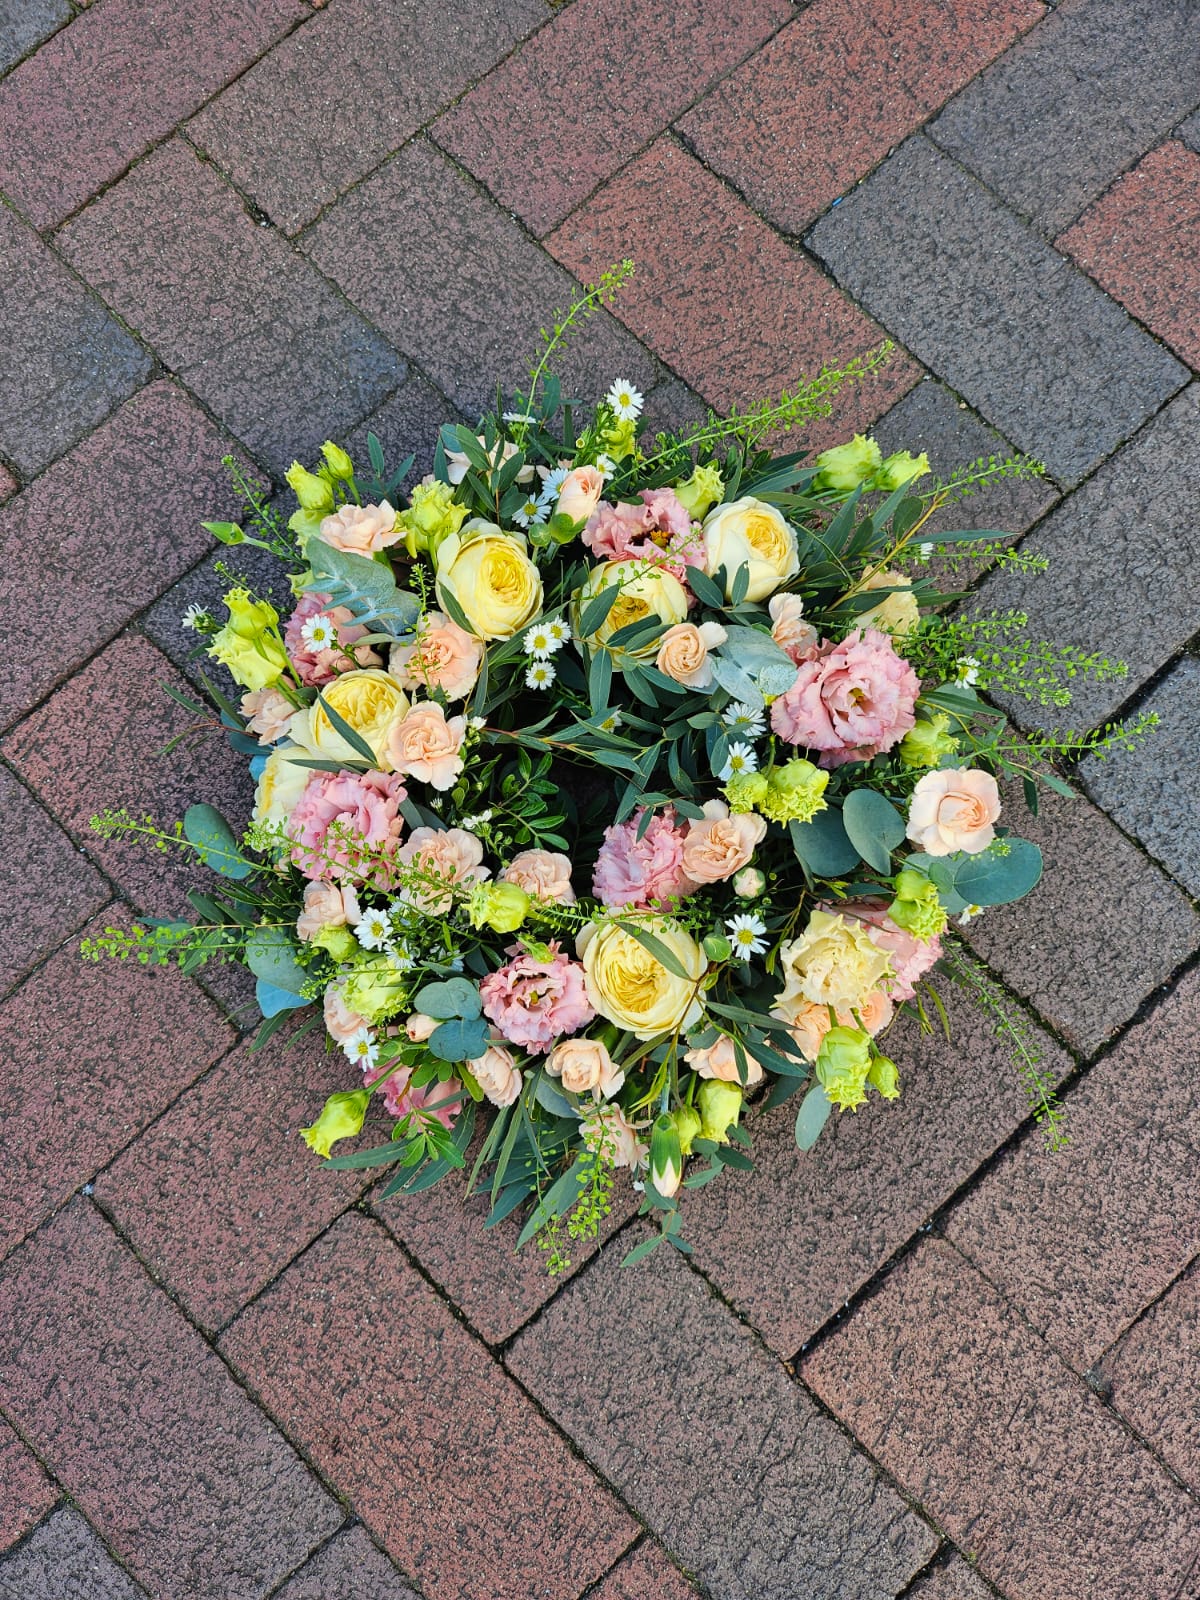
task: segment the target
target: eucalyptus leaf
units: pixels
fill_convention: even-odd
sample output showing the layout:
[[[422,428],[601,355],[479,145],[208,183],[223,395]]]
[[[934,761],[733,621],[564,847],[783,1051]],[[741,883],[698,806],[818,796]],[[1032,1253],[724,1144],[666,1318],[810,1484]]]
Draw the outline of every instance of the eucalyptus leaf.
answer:
[[[867,863],[884,875],[891,871],[891,853],[905,840],[906,828],[904,820],[896,809],[883,795],[872,789],[859,788],[846,795],[842,809],[843,825],[849,841]]]
[[[478,988],[467,979],[456,976],[444,981],[425,985],[416,994],[413,1001],[414,1009],[441,1021],[457,1018],[472,1020],[481,1015],[481,1002]]]
[[[256,981],[256,1001],[263,1018],[270,1018],[284,1011],[300,1008],[312,1003],[303,997],[261,979]]]
[[[184,815],[183,826],[185,836],[195,847],[202,862],[225,877],[236,880],[245,879],[254,867],[241,856],[232,828],[212,805],[198,803],[189,807]]]
[[[310,588],[331,595],[330,604],[347,606],[359,623],[373,624],[397,637],[411,633],[420,618],[420,603],[415,595],[397,587],[389,566],[366,557],[336,549],[319,538],[309,537],[304,550],[312,573]]]
[[[806,1094],[797,1114],[795,1129],[796,1145],[803,1150],[809,1150],[814,1147],[831,1113],[832,1106],[821,1084],[815,1083]]]
[[[1042,874],[1042,855],[1038,846],[1029,841],[1011,836],[1003,841],[1004,854],[993,848],[979,854],[959,853],[935,860],[930,869],[930,876],[941,893],[945,889],[958,895],[968,904],[988,906],[1010,903],[1023,897],[1035,887]]]
[[[849,839],[839,808],[831,806],[816,815],[807,823],[790,822],[788,827],[794,850],[800,861],[817,877],[839,877],[851,870],[860,860],[859,852]]]
[[[266,983],[295,995],[300,995],[309,975],[296,959],[297,944],[282,927],[255,927],[248,937],[245,949],[245,962],[254,976]]]
[[[431,1034],[427,1042],[429,1050],[442,1060],[455,1063],[477,1059],[486,1053],[489,1040],[489,1024],[481,1017],[466,1019],[456,1017],[440,1024]]]

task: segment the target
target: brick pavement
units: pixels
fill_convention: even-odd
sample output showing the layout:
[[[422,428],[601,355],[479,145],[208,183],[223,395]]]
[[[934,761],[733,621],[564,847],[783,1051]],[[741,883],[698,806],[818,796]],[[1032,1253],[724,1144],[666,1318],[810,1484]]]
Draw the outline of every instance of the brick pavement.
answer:
[[[770,1600],[1189,1600],[1200,1591],[1200,1200],[1200,944],[1197,782],[1200,285],[1200,11],[1195,0],[744,0],[466,1],[448,12],[405,0],[0,0],[0,617],[10,665],[0,695],[0,799],[9,818],[0,962],[0,1600]],[[586,276],[628,253],[638,277],[570,353],[570,383],[630,376],[663,421],[730,406],[892,336],[897,355],[812,441],[873,425],[886,448],[928,448],[937,469],[1015,446],[1046,461],[1046,480],[998,486],[969,513],[1052,559],[1044,579],[971,568],[982,605],[1025,609],[1034,628],[1129,661],[1127,677],[1081,690],[1071,715],[1091,727],[1132,704],[1161,712],[1158,743],[1075,773],[1080,799],[1046,806],[1038,825],[1053,872],[1029,903],[972,925],[975,948],[1016,997],[1069,1108],[1071,1148],[1047,1156],[1005,1053],[978,1017],[956,1011],[954,1040],[905,1038],[906,1098],[839,1124],[808,1158],[793,1149],[787,1111],[751,1118],[759,1169],[696,1195],[693,1256],[619,1270],[638,1223],[554,1282],[444,1193],[399,1204],[311,1166],[294,1135],[337,1068],[313,1047],[251,1055],[235,1027],[245,983],[81,964],[76,941],[137,909],[178,910],[188,875],[89,834],[91,811],[122,802],[171,818],[193,796],[244,809],[246,775],[209,736],[162,763],[151,752],[189,722],[160,689],[195,672],[179,613],[221,585],[200,521],[232,511],[220,457],[232,450],[268,485],[330,432],[360,450],[368,427],[424,470],[437,423],[475,414],[494,375],[513,382],[539,323]],[[1051,714],[1013,705],[1030,729]]]

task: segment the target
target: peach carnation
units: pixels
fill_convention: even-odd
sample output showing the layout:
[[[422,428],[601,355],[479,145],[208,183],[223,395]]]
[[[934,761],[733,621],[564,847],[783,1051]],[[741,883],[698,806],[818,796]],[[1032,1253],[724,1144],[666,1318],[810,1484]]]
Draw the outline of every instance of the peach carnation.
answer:
[[[368,1026],[366,1019],[349,1009],[345,1002],[340,984],[335,980],[326,987],[323,999],[323,1010],[325,1025],[329,1033],[338,1044],[345,1045],[355,1035]]]
[[[389,672],[407,689],[439,689],[451,700],[463,699],[470,693],[478,678],[484,648],[483,643],[448,619],[439,611],[430,611],[426,616],[414,644],[393,646],[389,659]]]
[[[546,1061],[546,1070],[550,1075],[561,1078],[563,1088],[575,1095],[593,1091],[606,1101],[616,1095],[624,1084],[626,1074],[614,1064],[603,1041],[578,1037],[564,1040],[554,1047]]]
[[[247,720],[246,729],[257,736],[260,744],[265,746],[273,744],[288,735],[291,719],[297,709],[276,688],[268,687],[243,694],[240,704],[241,713]]]
[[[467,730],[467,717],[460,715],[447,719],[444,707],[434,702],[426,702],[412,707],[404,717],[393,725],[387,737],[387,751],[392,765],[399,773],[426,783],[438,791],[450,790],[463,770],[464,760],[461,753]]]
[[[298,937],[304,941],[314,940],[323,929],[357,923],[361,914],[356,894],[350,885],[339,885],[325,880],[313,880],[306,885],[303,900],[303,909],[296,923]]]
[[[500,881],[517,885],[534,899],[562,904],[574,904],[577,898],[570,879],[572,866],[568,856],[535,847],[518,853],[500,875]]]
[[[754,813],[730,814],[729,807],[722,801],[712,800],[703,804],[704,819],[690,821],[683,843],[682,864],[687,877],[701,884],[723,881],[731,877],[748,863],[767,832],[766,819]]]
[[[916,785],[910,801],[907,836],[930,856],[943,856],[959,851],[974,854],[987,849],[995,837],[994,825],[1002,810],[996,778],[980,768],[934,770],[923,775]]]
[[[443,915],[453,904],[452,888],[469,889],[471,885],[490,877],[490,869],[482,866],[483,844],[473,833],[459,828],[441,829],[422,827],[414,830],[396,856],[397,864],[419,871],[422,880],[403,886],[400,892],[401,897],[431,915]],[[441,880],[446,886],[444,893],[435,884],[423,880],[430,878]]]
[[[593,881],[593,893],[605,906],[649,909],[652,904],[663,905],[692,893],[697,886],[684,869],[684,832],[675,826],[675,811],[670,806],[641,829],[645,808],[638,808],[627,822],[608,827],[597,855]]]
[[[690,688],[705,689],[712,685],[713,669],[709,654],[728,639],[727,631],[719,624],[709,621],[696,625],[685,622],[670,626],[661,638],[656,659],[656,667],[670,678]]]
[[[701,1078],[718,1080],[737,1084],[741,1084],[733,1040],[725,1035],[720,1035],[712,1046],[689,1049],[685,1054],[685,1061]],[[755,1058],[747,1052],[746,1057],[747,1075],[745,1087],[754,1086],[764,1078],[763,1069]]]
[[[827,1005],[809,1002],[800,1004],[786,1019],[776,1010],[771,1014],[787,1022],[790,1033],[805,1059],[810,1062],[815,1061],[825,1037],[833,1025]],[[882,989],[869,992],[854,1010],[840,1009],[835,1012],[839,1026],[856,1027],[860,1024],[869,1035],[875,1036],[891,1022],[894,1012],[893,1000]]]
[[[803,602],[801,596],[791,593],[780,593],[771,597],[768,608],[772,623],[771,635],[774,641],[798,665],[811,658],[817,651],[819,642],[816,628],[803,620]]]
[[[828,769],[849,762],[869,759],[892,748],[915,724],[915,704],[921,682],[907,661],[898,655],[886,634],[870,629],[852,631],[840,645],[825,640],[814,658],[801,662],[795,684],[771,705],[771,722],[774,732],[790,744],[821,752],[820,764]]]
[[[547,1052],[559,1037],[573,1033],[594,1019],[595,1014],[586,992],[583,966],[560,953],[557,942],[549,943],[550,960],[540,960],[513,947],[511,961],[482,980],[479,988],[485,1014],[506,1040],[536,1052]]]
[[[369,556],[387,548],[403,538],[406,532],[402,526],[397,526],[395,509],[385,499],[381,504],[363,506],[347,504],[322,520],[319,529],[319,539],[334,548],[348,553]]]

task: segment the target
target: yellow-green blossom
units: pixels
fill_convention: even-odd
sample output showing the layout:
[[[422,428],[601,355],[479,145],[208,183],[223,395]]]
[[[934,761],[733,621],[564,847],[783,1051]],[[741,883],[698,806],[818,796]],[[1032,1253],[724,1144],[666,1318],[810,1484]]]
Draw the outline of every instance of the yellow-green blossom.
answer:
[[[814,483],[819,488],[848,492],[872,478],[882,466],[881,449],[874,439],[856,434],[848,443],[828,449],[816,457],[815,464],[819,470]]]
[[[245,588],[235,588],[226,594],[224,602],[229,611],[228,621],[213,637],[208,653],[227,668],[237,682],[251,691],[262,689],[276,682],[287,669],[288,659],[278,629],[278,614],[268,602],[253,600]]]
[[[738,1125],[743,1101],[742,1089],[716,1078],[702,1082],[697,1095],[701,1124],[700,1130],[701,1136],[721,1144],[729,1143],[728,1128]]]
[[[956,754],[958,747],[957,737],[947,732],[950,720],[948,714],[938,712],[931,718],[918,720],[899,742],[898,753],[903,764],[914,769],[937,767],[943,756]]]
[[[371,1093],[368,1088],[356,1091],[335,1093],[328,1098],[316,1122],[299,1130],[307,1145],[321,1158],[328,1158],[332,1145],[342,1139],[355,1136],[361,1131]]]
[[[766,774],[762,772],[748,773],[740,772],[731,777],[722,788],[732,812],[737,813],[750,813],[765,800],[768,790],[768,779]]]
[[[689,478],[675,489],[676,495],[694,520],[702,520],[709,509],[720,501],[725,487],[723,478],[715,464],[710,463],[695,468]]]
[[[872,487],[887,491],[891,491],[928,473],[929,461],[925,451],[915,457],[907,451],[900,451],[891,455],[883,461],[875,475]]]
[[[524,924],[530,905],[530,898],[527,892],[517,884],[505,882],[479,882],[472,888],[468,903],[468,913],[472,926],[478,929],[487,927],[501,934],[513,933]]]
[[[914,870],[904,869],[895,878],[895,897],[888,909],[888,914],[895,923],[925,942],[939,935],[947,925],[947,914],[939,899],[936,887],[929,879]]]
[[[868,1075],[868,1082],[887,1100],[898,1099],[900,1092],[900,1085],[897,1065],[890,1057],[877,1053],[872,1058],[871,1065]]]
[[[685,1105],[678,1108],[673,1114],[674,1124],[679,1137],[681,1154],[687,1157],[691,1152],[695,1138],[701,1134],[701,1117],[691,1105]]]
[[[805,759],[796,758],[779,767],[769,768],[767,774],[767,790],[758,803],[757,809],[768,819],[782,823],[793,821],[804,823],[826,808],[824,793],[829,781],[829,774]]]
[[[299,508],[289,519],[288,528],[303,539],[317,534],[324,517],[332,513],[334,506],[333,487],[327,476],[308,472],[298,461],[294,461],[286,474],[287,481],[297,496]]]
[[[635,453],[636,446],[636,419],[628,418],[620,418],[615,421],[611,427],[603,431],[601,436],[605,447],[605,452],[615,463]]]
[[[338,987],[345,1008],[372,1024],[393,1016],[403,1008],[406,998],[406,981],[384,953],[376,955],[360,957],[350,969],[340,974]]]
[[[866,1100],[866,1086],[871,1065],[871,1039],[864,1030],[837,1024],[829,1030],[822,1041],[815,1065],[816,1075],[831,1103],[840,1109],[855,1109]]]
[[[397,523],[406,530],[406,549],[413,558],[425,551],[435,557],[440,546],[448,537],[458,533],[468,514],[468,507],[455,501],[452,485],[435,480],[414,487],[409,508],[397,518]]]
[[[310,942],[315,946],[328,952],[333,959],[340,963],[348,961],[360,953],[361,948],[356,938],[345,925],[331,924],[320,929]]]
[[[352,460],[346,451],[327,439],[322,446],[322,454],[330,473],[336,478],[345,481],[353,481],[354,471]]]

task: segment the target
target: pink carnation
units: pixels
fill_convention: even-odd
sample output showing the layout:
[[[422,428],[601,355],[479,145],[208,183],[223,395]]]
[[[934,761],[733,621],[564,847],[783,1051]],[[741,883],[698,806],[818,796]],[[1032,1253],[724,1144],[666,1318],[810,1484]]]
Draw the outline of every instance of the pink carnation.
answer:
[[[595,555],[609,561],[633,558],[648,559],[666,567],[680,582],[686,582],[687,567],[704,567],[705,549],[702,537],[694,531],[690,514],[671,488],[642,490],[640,504],[601,502],[590,517],[582,533],[582,540]]]
[[[853,631],[840,645],[825,640],[814,657],[801,663],[795,684],[771,706],[772,730],[790,744],[821,752],[820,765],[831,769],[847,762],[869,759],[892,748],[915,724],[915,704],[921,682],[907,661],[898,655],[886,634],[870,629]]]
[[[561,954],[555,941],[549,947],[553,955],[550,961],[541,961],[512,947],[514,959],[482,980],[479,988],[485,1014],[507,1041],[537,1052],[547,1052],[560,1037],[574,1033],[596,1016],[586,994],[583,966]]]
[[[639,827],[645,808],[638,808],[627,822],[610,826],[598,851],[593,880],[593,894],[607,907],[627,907],[649,909],[653,901],[662,904],[693,893],[698,884],[683,869],[686,830],[676,828],[673,807],[654,816],[639,838]]]
[[[306,785],[286,825],[287,836],[296,842],[291,857],[302,873],[310,879],[340,879],[361,877],[381,888],[389,888],[392,875],[385,860],[362,861],[362,853],[368,849],[375,856],[390,857],[398,844],[403,825],[398,810],[407,793],[398,776],[374,772],[359,774],[343,771],[336,773],[315,772]]]
[[[409,1087],[413,1069],[402,1067],[395,1070],[384,1084],[381,1092],[386,1111],[398,1120],[420,1110],[433,1116],[447,1129],[451,1129],[461,1108],[459,1102],[448,1106],[442,1103],[461,1094],[462,1086],[459,1079],[436,1080],[420,1087]],[[388,1069],[381,1064],[364,1071],[364,1084],[370,1085]]]
[[[821,909],[835,910],[843,916],[868,925],[872,942],[890,956],[894,975],[885,985],[891,998],[898,1003],[914,998],[917,982],[931,970],[941,955],[940,938],[923,941],[899,926],[887,915],[886,902],[866,900]]]
[[[304,685],[320,687],[330,682],[340,673],[356,665],[361,668],[382,666],[381,657],[368,645],[354,645],[370,629],[354,622],[352,612],[345,606],[330,606],[330,595],[311,592],[303,596],[285,626],[284,641],[287,655]],[[323,615],[336,627],[339,646],[353,650],[353,662],[342,649],[324,648],[314,650],[302,637],[303,626],[317,615]]]

